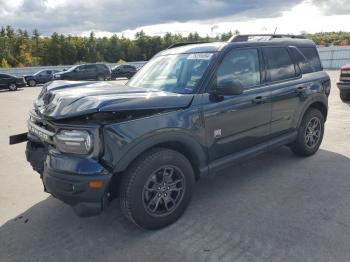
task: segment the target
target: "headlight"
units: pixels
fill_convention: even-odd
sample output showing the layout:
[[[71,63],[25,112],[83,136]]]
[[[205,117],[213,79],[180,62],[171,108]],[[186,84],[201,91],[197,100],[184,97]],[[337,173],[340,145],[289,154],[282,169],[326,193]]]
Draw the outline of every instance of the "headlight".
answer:
[[[54,140],[56,147],[60,152],[78,154],[88,154],[91,152],[93,145],[93,141],[92,137],[89,133],[89,132],[82,130],[61,130],[55,135]]]

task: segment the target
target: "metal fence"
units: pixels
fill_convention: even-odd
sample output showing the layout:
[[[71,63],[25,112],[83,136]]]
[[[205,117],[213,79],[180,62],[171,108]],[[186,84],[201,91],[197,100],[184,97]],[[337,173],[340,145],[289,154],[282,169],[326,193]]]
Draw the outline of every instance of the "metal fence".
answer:
[[[318,50],[324,69],[340,69],[340,67],[350,62],[350,46],[332,46],[330,47],[319,47]],[[61,70],[70,68],[73,65],[67,65],[63,66],[48,66],[34,67],[12,68],[4,69],[6,68],[0,68],[0,73],[4,73],[19,76],[34,74],[36,72],[40,70],[46,69],[50,69]],[[126,64],[131,64],[136,66],[138,68],[143,66],[147,62],[143,61],[139,61],[137,62],[129,62]],[[111,64],[107,64],[110,68],[118,64],[113,63],[109,63]]]
[[[67,69],[73,66],[74,65],[65,65],[63,66],[44,66],[32,67],[12,68],[0,68],[0,73],[8,74],[21,77],[21,76],[26,75],[31,75],[41,70],[47,70],[49,69],[63,71],[61,70]],[[139,68],[143,66],[146,62],[144,61],[139,61],[135,62],[128,62],[124,64],[129,64],[133,65],[137,68]],[[105,64],[111,68],[117,65],[116,63],[107,63]]]
[[[323,66],[326,69],[339,69],[344,65],[350,63],[350,46],[331,46],[329,47],[319,47],[318,50]]]

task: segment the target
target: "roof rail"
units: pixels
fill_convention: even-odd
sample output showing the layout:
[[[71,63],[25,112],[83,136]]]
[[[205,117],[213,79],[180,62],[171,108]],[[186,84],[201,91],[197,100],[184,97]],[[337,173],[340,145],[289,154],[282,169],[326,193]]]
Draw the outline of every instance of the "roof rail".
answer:
[[[305,37],[301,35],[275,34],[248,34],[244,35],[236,35],[231,37],[228,42],[246,42],[250,40],[250,38],[256,38],[253,40],[260,41],[265,41],[269,40],[286,38],[297,39],[306,39]]]
[[[197,44],[210,43],[208,42],[180,42],[182,43],[176,43],[171,45],[166,49],[176,48],[174,47],[179,47],[192,44]]]

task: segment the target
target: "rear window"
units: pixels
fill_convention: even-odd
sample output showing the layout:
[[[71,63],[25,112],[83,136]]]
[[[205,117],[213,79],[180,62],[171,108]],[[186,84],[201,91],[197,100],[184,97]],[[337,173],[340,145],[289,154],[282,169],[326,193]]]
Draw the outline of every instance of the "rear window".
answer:
[[[287,49],[283,47],[266,47],[268,48],[263,48],[264,55],[266,60],[267,60],[267,68],[270,76],[270,80],[271,82],[280,81],[288,79],[293,78],[296,76],[295,66],[289,54]]]
[[[299,47],[300,52],[301,51],[315,71],[322,71],[322,65],[316,48],[314,47]]]

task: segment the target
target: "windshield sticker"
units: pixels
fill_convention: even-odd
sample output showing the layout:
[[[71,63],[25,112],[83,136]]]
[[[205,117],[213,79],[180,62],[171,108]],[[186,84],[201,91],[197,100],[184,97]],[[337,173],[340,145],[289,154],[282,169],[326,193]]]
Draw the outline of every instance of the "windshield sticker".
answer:
[[[192,53],[194,54],[190,54],[187,58],[189,60],[210,60],[213,54],[211,53]]]

